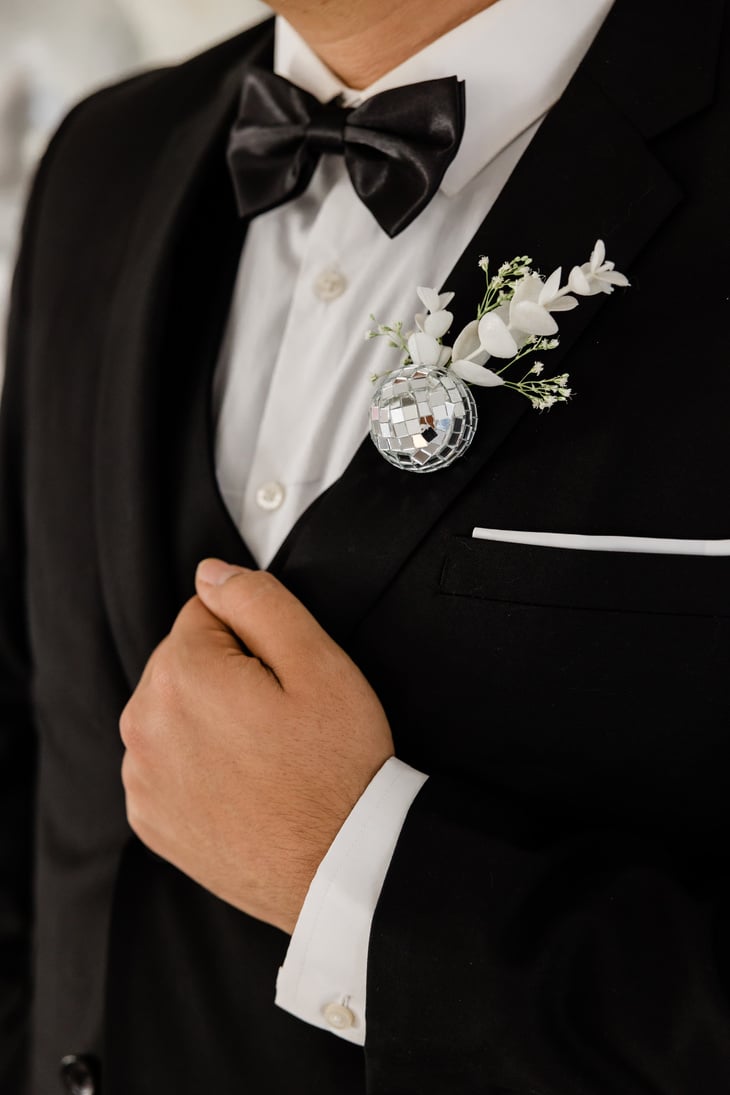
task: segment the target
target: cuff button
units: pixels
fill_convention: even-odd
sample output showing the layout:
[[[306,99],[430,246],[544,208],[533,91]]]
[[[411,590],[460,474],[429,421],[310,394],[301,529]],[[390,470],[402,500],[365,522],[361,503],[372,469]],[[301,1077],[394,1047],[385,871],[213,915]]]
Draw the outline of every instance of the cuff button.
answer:
[[[352,1011],[347,1006],[340,1004],[332,1003],[323,1008],[323,1014],[329,1026],[336,1030],[347,1030],[351,1028],[355,1025],[355,1017]]]

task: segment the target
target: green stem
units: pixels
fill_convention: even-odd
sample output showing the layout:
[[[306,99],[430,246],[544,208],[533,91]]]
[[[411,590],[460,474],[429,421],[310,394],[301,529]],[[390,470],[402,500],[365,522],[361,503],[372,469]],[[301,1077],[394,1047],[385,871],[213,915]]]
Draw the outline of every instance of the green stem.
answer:
[[[496,375],[500,375],[530,353],[536,352],[535,345],[528,343],[507,364],[500,370],[494,370]]]

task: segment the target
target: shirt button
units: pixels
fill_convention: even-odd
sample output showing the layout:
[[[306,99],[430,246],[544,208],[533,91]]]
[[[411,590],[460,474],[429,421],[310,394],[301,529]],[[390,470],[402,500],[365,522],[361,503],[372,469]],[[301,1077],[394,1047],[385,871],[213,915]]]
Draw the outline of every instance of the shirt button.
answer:
[[[335,300],[343,294],[347,288],[348,284],[347,280],[343,274],[337,269],[331,268],[323,271],[315,279],[313,287],[315,295],[321,300],[327,302]]]
[[[285,495],[285,489],[279,482],[271,481],[263,484],[257,489],[255,497],[256,503],[260,508],[266,511],[275,511],[282,505]]]
[[[340,1030],[346,1030],[353,1027],[355,1022],[355,1017],[352,1011],[344,1005],[332,1003],[326,1006],[322,1011],[327,1022],[333,1029]]]

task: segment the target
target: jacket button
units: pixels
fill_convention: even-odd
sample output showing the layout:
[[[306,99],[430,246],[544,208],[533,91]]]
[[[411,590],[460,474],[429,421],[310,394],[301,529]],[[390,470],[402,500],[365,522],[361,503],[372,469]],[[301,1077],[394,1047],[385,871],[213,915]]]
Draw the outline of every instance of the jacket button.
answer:
[[[61,1060],[60,1072],[63,1089],[69,1095],[98,1095],[95,1079],[95,1071],[92,1059],[88,1056],[78,1055],[68,1055]]]

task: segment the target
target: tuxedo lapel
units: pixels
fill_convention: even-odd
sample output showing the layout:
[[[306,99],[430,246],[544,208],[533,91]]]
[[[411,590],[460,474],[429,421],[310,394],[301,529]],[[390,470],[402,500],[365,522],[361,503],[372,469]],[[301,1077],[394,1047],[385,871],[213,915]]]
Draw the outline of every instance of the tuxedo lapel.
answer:
[[[107,610],[130,686],[135,685],[152,650],[168,630],[181,603],[176,537],[184,524],[195,550],[195,529],[214,527],[206,542],[242,564],[254,563],[216,496],[186,496],[181,517],[179,493],[194,443],[183,435],[191,405],[205,412],[207,364],[215,349],[244,234],[225,167],[225,144],[238,102],[245,63],[271,63],[272,25],[266,24],[230,44],[235,60],[224,65],[215,90],[202,107],[179,123],[162,148],[131,229],[126,262],[121,271],[111,309],[96,418],[96,512],[103,585]],[[197,266],[197,281],[208,288],[200,315],[180,284],[189,268]],[[206,250],[206,238],[220,248],[213,258]],[[202,414],[191,427],[198,430]]]
[[[698,110],[711,95],[713,28],[722,3],[712,4],[707,34],[690,36],[692,48],[683,56],[684,21],[656,1],[638,5],[620,0],[563,97],[548,115],[498,200],[442,289],[456,292],[454,331],[470,320],[484,286],[477,260],[487,254],[497,264],[518,254],[529,254],[542,274],[585,261],[596,239],[603,238],[618,269],[631,273],[632,262],[681,199],[681,192],[648,147],[643,133],[654,135],[686,115],[688,101]],[[342,642],[374,604],[401,567],[460,492],[475,478],[530,407],[528,401],[513,392],[475,389],[480,417],[476,437],[468,453],[444,470],[425,475],[410,474],[386,464],[366,438],[345,474],[314,505],[292,532],[270,567],[311,609],[326,629]],[[578,309],[561,317],[560,347],[547,356],[550,372],[568,370],[574,383],[591,362],[576,343],[601,308],[621,308],[621,294],[583,299]],[[627,33],[651,43],[653,19],[664,20],[661,46],[652,57],[635,57],[638,70],[627,71],[623,56]],[[675,80],[685,89],[684,98],[663,90]]]

